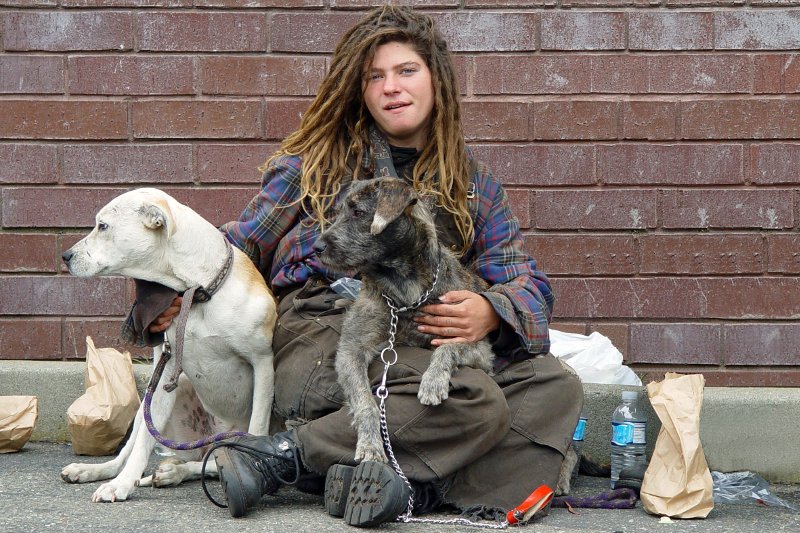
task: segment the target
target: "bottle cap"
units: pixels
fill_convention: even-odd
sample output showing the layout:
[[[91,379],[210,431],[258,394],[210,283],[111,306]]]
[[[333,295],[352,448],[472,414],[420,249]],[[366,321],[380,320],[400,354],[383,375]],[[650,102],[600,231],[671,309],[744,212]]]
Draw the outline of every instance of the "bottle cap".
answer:
[[[622,392],[622,399],[625,400],[637,400],[638,398],[638,392],[636,391],[626,390]]]

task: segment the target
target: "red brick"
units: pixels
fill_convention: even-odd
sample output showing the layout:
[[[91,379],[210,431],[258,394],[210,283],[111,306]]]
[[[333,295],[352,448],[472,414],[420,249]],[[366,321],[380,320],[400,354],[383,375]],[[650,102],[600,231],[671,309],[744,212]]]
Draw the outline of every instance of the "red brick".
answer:
[[[531,205],[530,190],[528,189],[505,189],[512,212],[519,222],[521,228],[524,229],[529,228],[531,223],[530,214]]]
[[[126,301],[125,279],[112,277],[90,278],[78,278],[70,276],[15,276],[11,277],[0,277],[0,292],[4,297],[0,302],[0,314],[29,315],[122,315],[127,313],[130,303]]]
[[[562,191],[539,191],[535,192],[534,227],[538,229],[640,229],[656,227],[656,208],[657,200],[655,191],[639,190],[605,190],[583,191],[566,190]]]
[[[472,60],[470,57],[461,55],[453,55],[453,66],[458,90],[461,95],[467,94],[467,81],[469,77],[469,72],[472,68]]]
[[[190,0],[59,0],[59,4],[63,7],[87,7],[96,8],[100,6],[105,7],[190,7],[199,2]]]
[[[742,277],[740,278],[704,278],[699,280],[699,286],[706,300],[706,317],[711,318],[736,319],[796,319],[800,317],[800,298],[789,296],[798,294],[798,278],[780,277]]]
[[[629,333],[629,325],[616,323],[595,323],[588,326],[588,333],[597,332],[609,338],[615,348],[621,352],[624,362],[628,360],[629,345],[628,341]]]
[[[265,139],[280,141],[293,132],[300,126],[301,119],[311,102],[311,99],[305,99],[277,100],[269,99],[266,102],[265,117]]]
[[[717,324],[683,323],[637,323],[630,326],[630,342],[629,361],[637,363],[667,363],[690,364],[719,364],[721,360],[721,326]]]
[[[256,57],[212,56],[201,59],[201,76],[200,89],[205,94],[256,95],[289,95],[314,96],[327,70],[325,57]]]
[[[383,2],[374,0],[330,0],[331,8],[338,9],[365,9],[383,5]],[[423,5],[415,6],[418,8],[426,8],[459,7],[459,0],[426,0]],[[395,4],[411,5],[411,2],[406,1],[404,2],[395,2]]]
[[[89,228],[94,225],[96,213],[109,201],[126,190],[118,188],[113,189],[101,188],[51,188],[47,189],[22,187],[20,188],[7,188],[3,189],[2,224],[3,228],[36,227],[80,227]],[[44,208],[44,204],[59,207],[50,209]]]
[[[746,100],[698,101],[687,101],[682,103],[682,137],[689,139],[763,139],[800,138],[800,108],[795,101],[775,100]]]
[[[127,137],[127,105],[123,102],[108,101],[62,100],[0,100],[0,137],[15,139],[122,139]]]
[[[61,319],[0,319],[0,359],[43,360],[61,358]]]
[[[485,161],[494,174],[505,184],[510,185],[554,186],[573,185],[588,185],[596,183],[594,172],[594,147],[587,145],[565,144],[534,144],[514,145],[502,144],[490,145],[473,145],[477,158]]]
[[[180,100],[150,100],[133,102],[132,110],[134,137],[139,138],[259,138],[261,131],[261,103],[256,100],[196,100],[192,101]]]
[[[219,226],[232,220],[236,220],[249,202],[259,192],[260,188],[257,183],[250,187],[235,187],[229,186],[210,188],[173,189],[171,188],[165,189],[167,193],[173,196],[179,201],[189,206],[214,225]]]
[[[446,12],[432,14],[439,29],[447,41],[449,49],[456,52],[473,51],[484,52],[533,51],[537,49],[536,35],[538,15],[532,12],[500,12],[462,11],[460,12]]]
[[[744,189],[734,190],[708,189],[694,189],[690,190],[672,190],[664,191],[662,221],[665,228],[701,228],[712,229],[725,228],[729,229],[750,228],[775,229],[792,228],[795,224],[791,195],[790,191],[777,189],[761,190]]]
[[[3,252],[0,256],[0,271],[5,272],[55,272],[56,262],[56,239],[54,234],[8,233],[0,233],[0,248]]]
[[[712,49],[714,45],[714,13],[708,12],[648,12],[632,11],[628,13],[629,19],[628,32],[629,46],[630,50],[691,50]]]
[[[0,159],[3,163],[0,167],[0,183],[18,183],[22,184],[43,183],[56,183],[58,179],[57,147],[53,145],[27,144],[12,143],[14,144],[0,144]]]
[[[742,167],[743,163],[743,146],[736,144],[691,144],[669,145],[643,144],[597,145],[597,173],[599,181],[606,184],[625,185],[715,185],[743,183]]]
[[[783,80],[784,84],[783,88],[783,92],[788,93],[796,93],[800,92],[800,54],[786,54],[788,55],[774,56],[768,56],[771,57],[777,57],[783,60],[780,66],[781,71],[783,75]]]
[[[48,6],[53,7],[57,5],[58,0],[0,0],[0,6],[19,7],[24,7],[28,8],[33,7],[46,7]],[[91,0],[84,0],[89,1]]]
[[[184,183],[192,181],[190,170],[191,160],[191,145],[185,144],[155,145],[140,145],[69,145],[64,147],[64,182],[80,184],[128,184],[149,183],[159,185],[165,183]]]
[[[751,370],[737,370],[703,371],[705,379],[705,385],[708,387],[800,387],[800,371],[793,371],[789,370],[756,368]]]
[[[589,56],[591,63],[591,93],[616,93],[631,94],[648,92],[648,77],[642,74],[648,72],[649,58],[644,56],[628,55],[593,55]],[[586,73],[581,73],[584,78]]]
[[[64,70],[64,63],[62,58],[53,56],[35,56],[9,55],[0,55],[0,93],[17,94],[62,94],[64,90],[63,74]]]
[[[602,278],[550,278],[557,298],[554,314],[561,319],[602,318],[620,319],[625,318],[650,318],[670,319],[681,318],[688,319],[705,317],[704,288],[692,279],[662,278],[630,279]]]
[[[582,276],[603,275],[635,275],[637,270],[637,257],[636,244],[632,236],[624,235],[559,235],[547,233],[546,234],[525,235],[525,251],[539,261],[539,268],[549,275],[578,275]]]
[[[220,52],[240,51],[247,52],[266,51],[266,18],[258,13],[240,12],[142,12],[137,15],[137,40],[140,51],[197,51]]]
[[[650,93],[749,93],[753,87],[750,56],[739,54],[716,55],[712,54],[680,55],[657,55],[650,57]]]
[[[275,8],[286,9],[324,7],[324,0],[196,0],[192,1],[186,0],[190,5],[197,7],[225,7],[240,8],[244,7],[251,8]]]
[[[782,79],[784,76],[784,67],[789,61],[788,56],[777,54],[759,54],[753,56],[753,92],[757,94],[771,93],[775,94],[782,93]],[[789,90],[787,85],[787,92],[797,92]]]
[[[133,21],[130,13],[121,11],[65,11],[9,11],[4,14],[3,21],[2,43],[6,51],[16,50],[23,51],[39,50],[52,51],[91,50],[130,50],[133,46]]]
[[[800,324],[794,323],[762,323],[754,324],[726,324],[723,329],[723,351],[726,365],[800,365]]]
[[[550,329],[568,333],[573,333],[582,335],[586,335],[588,332],[588,328],[587,324],[583,323],[575,323],[563,321],[556,320],[554,319],[552,323]]]
[[[796,274],[800,274],[800,235],[796,234],[771,234],[767,236],[768,254],[769,259],[768,272],[773,273]]]
[[[641,249],[641,263],[640,272],[644,274],[658,274],[671,275],[675,273],[698,275],[727,275],[758,274],[765,271],[766,258],[764,240],[761,235],[720,233],[711,235],[699,235],[689,234],[677,235],[649,234],[639,238]]]
[[[118,56],[100,55],[98,56],[74,56],[69,58],[68,64],[69,74],[68,86],[70,94],[111,95],[177,95],[194,93],[193,78],[194,74],[192,57],[186,56]]]
[[[571,100],[569,101],[546,101],[534,104],[534,135],[536,139],[547,140],[568,140],[572,139],[591,140],[607,140],[619,138],[618,127],[619,104],[615,102],[592,100]]]
[[[529,137],[529,117],[531,113],[530,105],[525,103],[488,101],[482,100],[464,102],[462,106],[464,131],[467,141],[515,141],[524,140]]]
[[[599,11],[583,12],[542,12],[541,19],[541,50],[620,50],[625,48],[626,14],[622,12],[603,12]]]
[[[474,94],[560,94],[589,93],[591,77],[586,75],[591,69],[591,60],[589,56],[555,54],[557,55],[499,55],[477,56],[475,60]]]
[[[273,14],[270,21],[270,30],[268,38],[269,49],[273,52],[326,53],[332,53],[337,43],[347,30],[360,20],[363,14],[357,13],[278,13]],[[283,31],[289,27],[293,31]]]
[[[650,100],[646,101],[635,101],[627,100],[622,102],[623,126],[622,125],[624,139],[670,140],[677,138],[677,121],[678,107],[676,103],[671,101]]]
[[[769,184],[783,184],[796,185],[798,181],[798,170],[800,166],[800,144],[777,143],[759,144],[752,144],[750,158],[752,169],[749,177],[752,182],[760,185]]]
[[[723,10],[715,13],[715,47],[720,50],[731,49],[772,50],[780,49],[797,50],[800,46],[800,12],[781,9],[755,9],[753,10]]]
[[[272,154],[278,148],[278,144],[200,144],[195,148],[196,180],[202,183],[238,183],[256,185],[260,183],[261,173],[257,168],[263,165]]]
[[[152,360],[152,348],[146,348],[138,347],[133,344],[123,341],[120,337],[121,328],[124,320],[122,316],[115,320],[90,318],[66,318],[63,327],[63,358],[85,360],[86,352],[86,337],[90,336],[97,348],[113,348],[121,352],[129,352],[134,360]]]

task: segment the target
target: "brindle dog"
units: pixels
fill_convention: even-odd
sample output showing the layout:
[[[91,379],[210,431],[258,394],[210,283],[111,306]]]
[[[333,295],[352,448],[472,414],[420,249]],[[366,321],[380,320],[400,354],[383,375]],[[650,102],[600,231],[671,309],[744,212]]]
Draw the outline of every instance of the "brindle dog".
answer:
[[[395,343],[428,348],[433,337],[418,331],[412,317],[418,307],[438,302],[438,297],[449,291],[458,290],[485,291],[486,282],[462,266],[457,257],[438,241],[432,215],[411,186],[395,177],[355,182],[340,207],[335,220],[320,236],[314,246],[318,256],[325,265],[340,272],[357,271],[361,274],[362,288],[354,303],[346,313],[335,362],[338,381],[351,408],[358,437],[355,461],[387,461],[381,438],[379,411],[371,393],[367,368],[388,343],[391,313],[387,299],[397,308],[411,307],[399,313]],[[493,355],[489,342],[483,340],[475,343],[451,343],[439,346],[432,352],[430,364],[421,379],[417,397],[423,405],[437,405],[447,398],[451,373],[462,365],[491,371]]]

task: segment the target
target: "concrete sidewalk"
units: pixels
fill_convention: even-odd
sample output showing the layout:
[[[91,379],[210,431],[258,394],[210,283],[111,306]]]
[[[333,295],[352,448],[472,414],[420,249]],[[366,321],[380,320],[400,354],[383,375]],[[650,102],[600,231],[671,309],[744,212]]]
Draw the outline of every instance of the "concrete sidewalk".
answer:
[[[710,469],[725,472],[748,470],[756,472],[773,482],[800,483],[800,455],[796,451],[800,436],[800,426],[797,422],[797,415],[800,411],[800,389],[786,388],[706,388],[701,416],[701,439]],[[66,411],[70,404],[84,392],[84,362],[0,361],[0,395],[32,395],[38,397],[39,418],[31,441],[68,442]],[[586,413],[588,417],[587,438],[584,449],[595,458],[607,462],[610,454],[610,417],[620,399],[621,389],[632,387],[586,384]],[[645,389],[640,387],[640,401],[648,412],[648,447],[651,454],[661,423],[650,406]],[[134,368],[140,392],[144,389],[151,370],[150,365],[135,364]]]

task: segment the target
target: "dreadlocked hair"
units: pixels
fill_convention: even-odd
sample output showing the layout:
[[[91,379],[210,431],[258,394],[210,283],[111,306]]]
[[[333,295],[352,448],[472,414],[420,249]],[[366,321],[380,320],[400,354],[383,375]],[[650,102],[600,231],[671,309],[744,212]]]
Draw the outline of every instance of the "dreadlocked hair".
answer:
[[[323,229],[330,220],[331,208],[344,183],[359,179],[364,167],[371,168],[373,163],[364,159],[370,157],[368,133],[373,120],[363,100],[364,76],[379,46],[393,42],[409,43],[424,60],[432,76],[434,103],[429,126],[429,141],[422,151],[413,171],[412,184],[420,194],[433,196],[437,205],[452,215],[463,242],[460,253],[467,252],[474,237],[474,230],[467,204],[467,191],[470,182],[471,168],[467,155],[461,121],[460,103],[452,61],[446,42],[434,25],[432,18],[407,7],[385,6],[371,11],[343,36],[335,50],[329,71],[322,82],[315,98],[301,120],[300,127],[283,141],[279,149],[261,169],[262,173],[273,159],[283,155],[300,156],[302,160],[301,195],[298,200],[313,220],[317,220]]]

